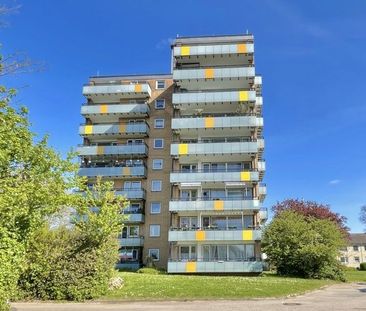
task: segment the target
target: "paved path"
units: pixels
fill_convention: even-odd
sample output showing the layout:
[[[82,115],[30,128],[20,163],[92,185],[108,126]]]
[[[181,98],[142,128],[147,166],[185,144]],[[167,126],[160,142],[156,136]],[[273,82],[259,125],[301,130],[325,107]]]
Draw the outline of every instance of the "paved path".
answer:
[[[103,302],[81,303],[16,303],[12,304],[12,310],[17,311],[43,311],[47,310],[56,311],[114,311],[118,310],[129,311],[140,311],[144,310],[161,311],[169,310],[220,311],[228,310],[232,311],[243,310],[257,311],[278,310],[362,310],[366,310],[366,283],[353,283],[351,284],[338,284],[297,297],[280,299],[229,300],[201,301],[169,301],[147,302]]]

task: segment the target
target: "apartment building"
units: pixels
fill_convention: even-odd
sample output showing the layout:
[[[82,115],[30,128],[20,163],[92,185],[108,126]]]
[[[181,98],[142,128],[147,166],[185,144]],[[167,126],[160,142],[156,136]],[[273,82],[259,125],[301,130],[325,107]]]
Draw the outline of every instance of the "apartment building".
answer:
[[[339,261],[344,265],[348,267],[356,268],[360,268],[360,263],[366,262],[366,233],[351,233],[349,242],[347,246],[340,251]]]
[[[229,36],[183,37],[176,39],[172,46],[172,74],[155,75],[91,77],[82,91],[87,101],[80,111],[86,122],[79,128],[84,141],[78,149],[81,160],[80,175],[87,177],[91,187],[97,176],[107,180],[113,180],[117,194],[125,195],[131,204],[125,212],[130,216],[120,234],[120,261],[116,267],[135,269],[149,261],[171,273],[257,273],[262,271],[260,240],[261,236],[261,224],[267,219],[267,211],[261,207],[266,194],[266,186],[261,183],[265,172],[262,108],[262,78],[255,73],[254,58],[254,39],[252,35],[235,35]]]

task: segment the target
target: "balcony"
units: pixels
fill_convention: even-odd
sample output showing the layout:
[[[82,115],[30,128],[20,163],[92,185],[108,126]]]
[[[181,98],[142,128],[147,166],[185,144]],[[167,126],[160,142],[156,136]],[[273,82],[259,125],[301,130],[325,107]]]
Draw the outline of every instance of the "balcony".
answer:
[[[143,246],[144,242],[144,241],[143,237],[131,237],[123,238],[119,237],[118,239],[120,244],[120,246]]]
[[[185,171],[187,170],[179,171],[173,171],[170,175],[170,183],[181,183],[204,182],[254,182],[259,181],[259,175],[258,171],[246,171],[238,169],[239,170],[232,170],[224,171],[216,170],[218,171],[208,170],[199,170]]]
[[[260,210],[260,203],[258,199],[252,198],[234,198],[226,197],[218,199],[204,198],[195,198],[195,200],[187,200],[181,199],[171,200],[169,203],[169,212],[180,212],[185,211],[189,212],[210,211],[229,211]]]
[[[228,136],[236,134],[240,129],[242,136],[249,136],[251,132],[252,128],[261,127],[263,126],[263,118],[258,117],[254,116],[224,116],[222,117],[194,117],[178,118],[172,119],[172,130],[184,136],[192,133],[193,132],[198,134],[202,133],[208,136],[217,136],[216,132],[220,130],[220,135]]]
[[[84,176],[90,178],[96,178],[97,176],[113,178],[142,178],[146,177],[146,168],[143,166],[137,166],[135,167],[81,167],[78,172],[79,176]]]
[[[168,267],[167,272],[170,273],[261,273],[263,270],[263,265],[261,261],[223,261],[168,261]]]
[[[262,208],[259,212],[260,218],[262,222],[265,222],[268,218],[268,209],[266,208]]]
[[[142,211],[138,213],[129,213],[126,211],[124,211],[125,216],[126,214],[126,220],[125,218],[124,223],[144,223],[145,219],[145,215],[142,212]]]
[[[192,156],[192,157],[196,156],[198,158],[202,159],[202,156],[233,155],[253,155],[259,153],[264,147],[264,139],[260,139],[256,140],[237,142],[222,142],[200,143],[171,143],[171,155],[174,157]]]
[[[127,262],[120,262],[115,265],[115,268],[121,270],[132,271],[136,271],[142,267],[142,264],[138,262],[131,262],[125,261]]]
[[[181,57],[198,56],[221,55],[226,55],[249,54],[254,54],[254,43],[239,43],[237,44],[231,44],[203,45],[181,46],[175,46],[173,49],[173,53],[174,57]]]
[[[146,144],[126,144],[124,145],[102,146],[79,146],[77,149],[78,154],[81,156],[90,156],[111,155],[116,155],[129,157],[134,156],[146,157],[148,153],[148,148]]]
[[[239,230],[235,229],[229,230],[217,230],[213,229],[209,230],[188,230],[182,229],[178,230],[170,229],[168,233],[168,242],[191,241],[201,242],[216,241],[257,241],[261,240],[262,230],[253,230],[249,229]]]
[[[148,123],[120,124],[106,124],[84,125],[79,126],[79,134],[85,137],[103,138],[118,137],[124,138],[135,137],[144,137],[148,136],[149,132],[149,128],[147,124]]]
[[[117,104],[87,105],[83,105],[81,108],[81,115],[89,118],[94,122],[98,123],[104,120],[104,122],[118,122],[119,117],[120,118],[148,117],[150,111],[149,107],[147,103],[142,103],[126,104]]]
[[[258,194],[261,196],[265,196],[267,193],[266,184],[262,183],[260,183],[258,189]]]
[[[223,91],[215,92],[217,91],[207,92],[196,92],[174,93],[172,100],[174,106],[177,106],[187,104],[197,104],[220,103],[245,102],[256,102],[256,91],[238,90],[236,91]]]
[[[87,85],[83,87],[83,94],[86,98],[91,99],[94,103],[113,102],[118,102],[122,99],[126,99],[131,98],[131,99],[142,98],[149,98],[151,95],[151,89],[148,83],[143,83],[141,84],[130,84],[122,85],[124,84],[114,85],[113,84],[107,85]]]
[[[115,193],[117,195],[125,196],[127,200],[144,200],[146,196],[146,191],[143,189],[123,189],[119,190],[116,190]]]
[[[263,159],[262,161],[258,161],[258,171],[263,172],[266,170],[266,163]]]
[[[177,69],[173,70],[173,79],[181,89],[195,90],[206,89],[243,89],[241,88],[247,89],[251,88],[255,78],[255,68],[251,66],[241,66],[239,67],[214,67],[208,68],[186,69]]]

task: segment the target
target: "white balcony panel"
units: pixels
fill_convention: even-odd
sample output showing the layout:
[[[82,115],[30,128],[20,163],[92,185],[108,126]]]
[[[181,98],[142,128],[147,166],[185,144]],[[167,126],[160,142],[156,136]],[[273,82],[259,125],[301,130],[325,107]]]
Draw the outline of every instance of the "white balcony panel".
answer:
[[[123,221],[126,223],[143,223],[145,220],[145,215],[141,213],[136,213],[134,214],[126,214],[126,219]]]
[[[264,161],[258,161],[258,171],[264,172],[266,169],[266,162]]]
[[[120,246],[142,246],[144,245],[144,241],[143,237],[130,237],[128,238],[119,238]]]
[[[254,116],[229,116],[227,117],[221,117],[189,118],[178,118],[172,119],[172,129],[178,131],[190,129],[190,130],[197,129],[203,129],[208,130],[226,128],[235,131],[239,128],[244,128],[263,127],[263,118],[258,117]]]
[[[132,117],[141,116],[143,117],[148,116],[149,112],[150,112],[148,104],[144,103],[139,103],[141,104],[135,103],[137,104],[116,104],[106,105],[108,104],[102,105],[83,105],[81,108],[81,115],[88,117],[98,116],[104,118],[110,115],[113,115],[119,117],[127,117],[125,118]]]
[[[167,272],[170,273],[261,273],[263,270],[263,263],[260,261],[205,261],[183,262],[168,261],[168,267]]]
[[[141,200],[145,199],[145,190],[143,189],[124,189],[120,190],[116,190],[115,193],[117,195],[125,196],[127,200]]]
[[[254,181],[254,182],[259,180],[259,172],[191,172],[187,173],[183,172],[172,172],[170,175],[170,183],[179,183],[202,182],[241,182],[246,181],[250,182]]]
[[[125,99],[132,98],[130,99],[141,98],[147,98],[151,96],[151,89],[148,83],[144,84],[140,84],[112,85],[88,85],[83,87],[83,95],[91,100],[95,103],[100,103],[117,102],[121,99]]]
[[[144,166],[138,166],[136,167],[83,167],[79,169],[78,175],[80,176],[84,176],[92,178],[94,178],[98,176],[105,177],[119,177],[124,178],[141,177],[145,177],[146,175],[146,170]]]
[[[258,153],[260,149],[264,147],[264,143],[262,139],[258,139],[257,141],[245,142],[237,142],[203,143],[197,143],[183,144],[185,143],[177,144],[171,144],[171,155],[174,156],[204,155],[234,154],[251,154]]]
[[[229,67],[227,68],[217,68],[195,69],[179,69],[173,70],[173,80],[177,81],[182,80],[188,80],[221,79],[247,78],[250,77],[255,78],[255,67]]]
[[[192,211],[194,212],[199,211],[232,211],[255,210],[260,210],[260,204],[259,200],[255,199],[239,200],[234,200],[226,199],[224,200],[206,200],[184,201],[180,201],[178,200],[169,202],[169,211],[173,212]]]
[[[169,230],[168,235],[168,242],[178,241],[197,241],[201,242],[214,241],[256,241],[261,240],[262,230],[206,230],[202,231],[198,230],[185,231],[181,230]]]
[[[232,54],[233,55],[237,54],[250,53],[254,53],[254,43],[240,43],[238,44],[228,44],[206,45],[179,46],[174,47],[173,52],[174,57],[185,56],[198,56],[219,55],[228,55]]]
[[[123,137],[146,136],[148,135],[149,131],[148,125],[145,123],[137,123],[135,124],[107,124],[85,125],[81,125],[79,128],[79,134],[85,136],[104,136],[117,135]]]
[[[178,93],[173,93],[173,104],[176,105],[184,104],[201,103],[210,103],[231,102],[254,101],[256,101],[256,91],[237,90],[239,91],[235,91],[209,92],[200,92]]]
[[[81,146],[77,148],[77,151],[80,156],[86,156],[109,155],[119,155],[128,157],[131,156],[146,156],[148,152],[148,147],[144,144],[136,144],[132,145],[126,144],[127,145],[104,146]]]

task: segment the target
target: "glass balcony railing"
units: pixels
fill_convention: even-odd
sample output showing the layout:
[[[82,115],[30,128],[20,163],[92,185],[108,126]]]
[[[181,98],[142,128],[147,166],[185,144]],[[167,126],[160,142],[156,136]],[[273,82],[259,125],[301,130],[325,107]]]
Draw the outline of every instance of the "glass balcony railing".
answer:
[[[198,117],[176,118],[172,119],[172,129],[177,131],[187,129],[197,129],[228,128],[233,129],[231,128],[254,127],[263,127],[263,118],[255,116],[224,116],[222,117]]]
[[[231,170],[189,170],[173,171],[170,175],[170,182],[173,183],[196,182],[242,182],[259,181],[259,175],[258,171],[249,171],[242,169],[233,169]]]
[[[264,148],[264,139],[260,139],[256,140],[239,142],[227,142],[193,143],[171,143],[171,155],[174,156],[197,155],[204,155],[227,154],[240,154],[257,153]]]
[[[188,211],[233,211],[256,210],[260,210],[260,204],[259,200],[255,198],[241,197],[242,198],[234,197],[226,197],[224,198],[215,199],[205,198],[195,198],[192,200],[188,200],[184,198],[178,199],[172,199],[169,203],[169,211],[173,212]]]
[[[199,230],[199,228],[188,230],[185,228],[170,228],[168,235],[168,242],[179,241],[201,241],[199,242],[208,241],[257,241],[261,240],[262,231],[258,229],[257,230],[247,229],[238,229],[236,228],[220,230],[216,229],[213,225],[212,228],[204,228],[204,230]]]
[[[116,195],[120,195],[124,196],[129,200],[141,200],[145,199],[146,195],[146,191],[143,189],[119,189],[115,190],[115,192]]]
[[[137,166],[135,167],[81,167],[78,172],[79,176],[84,176],[92,178],[99,176],[104,177],[116,177],[127,178],[138,177],[142,178],[146,176],[146,168],[143,166]]]
[[[149,97],[151,96],[151,89],[148,83],[143,84],[120,84],[112,85],[114,84],[106,85],[85,85],[83,88],[83,95],[87,97],[102,96],[108,94],[115,94],[120,96],[118,97],[124,97],[128,98],[137,96],[138,97],[144,96]]]
[[[237,44],[227,44],[205,45],[178,46],[173,47],[173,53],[174,57],[202,56],[215,55],[228,55],[245,54],[254,53],[254,43],[239,43]]]
[[[170,273],[261,273],[263,270],[263,263],[259,259],[257,260],[244,259],[239,261],[229,260],[231,261],[215,260],[209,261],[202,259],[201,260],[189,261],[168,261],[168,267],[167,272]]]
[[[244,66],[242,67],[221,67],[208,68],[186,69],[177,69],[173,70],[173,80],[177,81],[182,80],[193,80],[216,79],[236,79],[252,77],[254,80],[255,74],[255,68],[251,66]]]
[[[240,90],[236,90],[234,91],[221,91],[215,92],[217,91],[207,92],[197,92],[175,93],[173,95],[173,105],[187,104],[200,103],[214,103],[237,102],[256,102],[256,91]]]
[[[131,155],[140,156],[146,156],[148,152],[148,148],[146,144],[124,144],[126,145],[93,146],[78,146],[77,151],[80,156],[86,156],[109,155],[120,155],[133,156]]]
[[[121,237],[121,235],[118,239],[120,243],[121,246],[143,246],[144,242],[144,241],[143,237]]]
[[[118,135],[126,137],[131,136],[147,136],[149,132],[149,126],[145,123],[136,123],[132,124],[102,124],[86,125],[84,124],[79,127],[79,134],[83,136],[90,136],[94,135],[98,136],[109,135]]]
[[[96,115],[105,115],[112,114],[116,115],[139,116],[148,116],[149,112],[150,112],[148,104],[144,103],[140,104],[113,104],[107,105],[109,104],[93,105],[83,105],[81,108],[81,115],[85,116]]]

